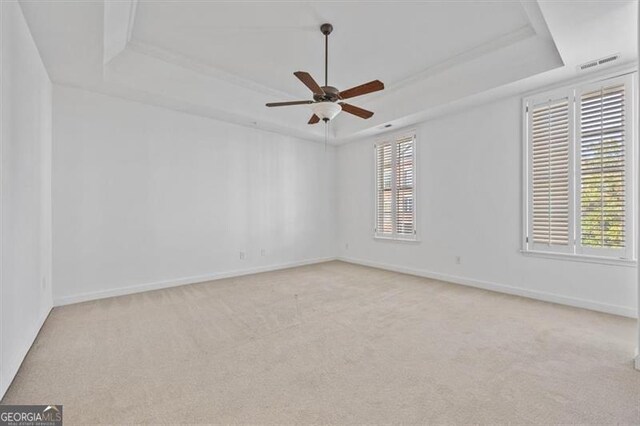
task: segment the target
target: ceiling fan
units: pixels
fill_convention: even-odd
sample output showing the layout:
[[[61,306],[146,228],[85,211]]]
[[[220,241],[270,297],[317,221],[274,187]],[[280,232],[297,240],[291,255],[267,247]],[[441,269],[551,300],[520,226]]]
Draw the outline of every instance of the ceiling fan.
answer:
[[[336,117],[341,110],[364,119],[370,118],[375,113],[344,102],[343,100],[385,89],[384,84],[378,80],[374,80],[364,84],[342,91],[332,86],[328,86],[328,37],[334,28],[330,23],[325,23],[319,28],[325,37],[325,79],[324,86],[319,86],[318,84],[309,73],[302,71],[293,72],[295,76],[313,92],[313,100],[267,103],[266,107],[273,107],[310,104],[314,113],[307,124],[315,124],[322,120],[326,123]]]

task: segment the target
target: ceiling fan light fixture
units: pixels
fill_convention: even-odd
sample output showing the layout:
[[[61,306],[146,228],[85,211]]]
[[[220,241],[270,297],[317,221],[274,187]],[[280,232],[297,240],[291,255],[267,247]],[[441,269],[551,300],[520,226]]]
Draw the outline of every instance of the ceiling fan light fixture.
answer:
[[[325,73],[324,86],[320,86],[309,73],[302,71],[298,71],[294,72],[294,76],[300,80],[313,94],[313,100],[307,100],[267,103],[266,107],[277,107],[310,104],[314,113],[309,120],[307,124],[312,125],[316,124],[322,120],[326,123],[334,118],[342,111],[353,115],[363,119],[368,119],[372,117],[374,113],[359,107],[343,102],[343,100],[382,90],[384,89],[384,85],[380,80],[376,80],[342,91],[328,84],[328,37],[334,28],[330,23],[326,23],[321,26],[321,31],[325,39]]]
[[[342,110],[341,106],[333,102],[327,101],[322,102],[318,102],[311,105],[312,110],[316,116],[323,120],[331,120],[336,117],[341,110]]]

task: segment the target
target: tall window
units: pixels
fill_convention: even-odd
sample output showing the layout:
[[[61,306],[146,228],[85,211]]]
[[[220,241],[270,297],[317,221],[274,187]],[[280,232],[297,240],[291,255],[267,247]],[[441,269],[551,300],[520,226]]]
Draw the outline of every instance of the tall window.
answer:
[[[400,137],[375,145],[376,171],[376,204],[375,237],[409,240],[415,240],[417,235],[416,224],[415,159],[415,137],[413,134]]]
[[[634,103],[631,74],[580,86],[558,90],[525,99],[527,170],[527,222],[524,249],[531,251],[552,252],[630,260],[634,258],[633,173],[634,162],[632,124]]]

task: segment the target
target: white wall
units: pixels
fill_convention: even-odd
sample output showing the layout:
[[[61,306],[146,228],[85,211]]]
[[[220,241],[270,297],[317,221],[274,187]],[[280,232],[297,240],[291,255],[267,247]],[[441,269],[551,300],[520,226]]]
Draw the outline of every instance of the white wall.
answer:
[[[636,347],[636,356],[634,365],[637,370],[640,370],[640,317],[637,324],[637,335],[638,339]],[[638,54],[639,59],[640,57],[640,6],[637,10],[637,22],[636,31]],[[638,268],[638,273],[636,276],[636,283],[638,306],[640,309],[640,268]],[[636,113],[636,129],[640,129],[640,108],[637,108]],[[640,85],[636,85],[636,99],[640,99]],[[636,232],[639,244],[640,242],[640,227],[636,227]],[[640,198],[640,182],[638,182],[638,186],[636,189],[638,197]],[[636,176],[640,176],[638,172]],[[640,181],[638,177],[636,181]]]
[[[373,140],[360,141],[334,148],[314,143],[57,85],[54,90],[54,300],[60,304],[261,270],[339,256],[346,259],[467,284],[631,316],[636,313],[635,267],[610,265],[530,257],[521,254],[521,104],[518,96],[426,122],[418,126],[418,194],[420,243],[376,242],[372,237],[373,211]],[[246,251],[247,259],[239,259],[239,251]],[[462,256],[461,264],[455,264],[455,256]]]
[[[373,240],[372,234],[374,219],[374,197],[373,140],[360,141],[342,146],[338,149],[339,235],[339,255],[346,259],[471,285],[631,316],[636,315],[636,268],[532,257],[520,253],[522,233],[522,171],[521,100],[517,96],[422,123],[417,128],[417,155],[418,227],[421,243],[403,243]],[[455,256],[461,256],[461,264],[455,264]]]
[[[0,1],[1,24],[1,54],[0,77],[2,81],[1,108],[1,140],[0,144],[1,172],[0,202],[1,206],[0,307],[0,397],[4,394],[37,334],[52,305],[51,292],[51,84],[19,6],[15,1]]]
[[[55,305],[230,275],[325,259],[336,255],[335,148],[315,143],[75,89],[54,86],[53,210],[54,282]],[[240,260],[240,251],[246,252],[246,259]]]

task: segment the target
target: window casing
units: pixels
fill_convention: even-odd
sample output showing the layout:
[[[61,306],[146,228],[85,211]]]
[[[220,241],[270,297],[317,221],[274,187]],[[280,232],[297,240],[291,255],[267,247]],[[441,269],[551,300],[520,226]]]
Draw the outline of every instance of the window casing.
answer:
[[[375,161],[375,215],[374,236],[378,238],[413,241],[417,240],[416,211],[416,151],[415,134],[412,133],[377,143],[374,147]]]
[[[631,74],[560,89],[524,99],[525,127],[525,225],[524,252],[553,253],[603,259],[635,260],[635,215],[634,178],[636,159],[634,139],[634,76]]]

